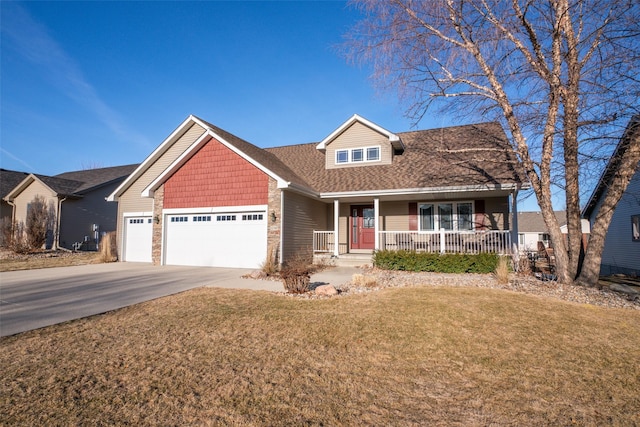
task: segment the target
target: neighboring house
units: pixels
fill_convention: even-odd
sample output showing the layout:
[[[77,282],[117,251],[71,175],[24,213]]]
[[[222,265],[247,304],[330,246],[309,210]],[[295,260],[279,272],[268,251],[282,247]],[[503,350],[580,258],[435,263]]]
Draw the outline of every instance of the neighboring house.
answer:
[[[13,206],[7,202],[4,198],[22,181],[29,175],[28,173],[3,169],[0,169],[0,220],[11,221],[13,210]]]
[[[538,242],[542,241],[546,247],[553,247],[548,229],[543,219],[542,214],[538,211],[533,212],[518,212],[518,246],[520,251],[529,252],[538,250]],[[561,232],[566,235],[568,232],[566,224],[566,211],[555,211],[555,215],[557,220],[560,225]],[[588,221],[582,219],[583,240],[583,244],[586,245],[590,227]]]
[[[533,212],[518,212],[518,234],[519,238],[518,245],[520,251],[537,251],[538,247],[538,242],[542,241],[546,247],[550,247],[550,235],[541,213],[538,210]],[[566,211],[556,211],[555,214],[557,219],[560,224],[566,224]]]
[[[601,262],[601,275],[607,275],[620,273],[640,277],[640,164],[637,164],[634,175],[621,199],[616,207],[607,232]],[[621,152],[627,148],[629,139],[640,131],[640,116],[634,116],[627,128],[602,175],[587,204],[583,210],[583,217],[588,219],[592,226],[606,194],[609,183],[618,165]]]
[[[71,249],[96,249],[101,235],[104,233],[116,230],[117,207],[113,203],[109,203],[104,199],[139,165],[116,166],[63,173],[55,176],[35,174],[26,174],[2,199],[12,206],[11,218],[14,223],[25,222],[29,205],[37,195],[43,197],[50,211],[54,213],[55,223],[51,232],[51,238],[46,246],[55,248],[60,247]]]
[[[195,116],[190,116],[150,154],[134,172],[109,196],[109,201],[118,201],[119,259],[164,264],[256,268],[272,253],[281,263],[300,253],[324,253],[338,257],[354,253],[371,253],[375,249],[403,248],[434,251],[510,251],[511,215],[517,190],[528,186],[502,128],[495,122],[422,131],[393,133],[355,114],[318,143],[261,149]]]

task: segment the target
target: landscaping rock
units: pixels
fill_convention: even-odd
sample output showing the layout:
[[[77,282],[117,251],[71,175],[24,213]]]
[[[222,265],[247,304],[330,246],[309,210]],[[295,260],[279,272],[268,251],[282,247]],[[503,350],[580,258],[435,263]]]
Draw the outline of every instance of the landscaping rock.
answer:
[[[324,285],[318,286],[315,290],[316,295],[323,296],[330,296],[337,295],[338,293],[337,289],[332,285],[328,284],[330,285]]]
[[[613,291],[620,292],[626,294],[631,298],[638,298],[640,295],[640,293],[634,289],[629,286],[623,284],[617,283],[613,283],[609,285],[609,289]]]

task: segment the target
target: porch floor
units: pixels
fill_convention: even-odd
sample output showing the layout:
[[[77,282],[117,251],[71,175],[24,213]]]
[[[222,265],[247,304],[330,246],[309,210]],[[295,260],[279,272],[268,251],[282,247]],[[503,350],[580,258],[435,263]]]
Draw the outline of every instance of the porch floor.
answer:
[[[339,267],[370,265],[372,264],[372,257],[373,251],[340,254],[337,258],[331,254],[314,254],[314,263],[320,263],[322,262],[330,265],[341,266]]]

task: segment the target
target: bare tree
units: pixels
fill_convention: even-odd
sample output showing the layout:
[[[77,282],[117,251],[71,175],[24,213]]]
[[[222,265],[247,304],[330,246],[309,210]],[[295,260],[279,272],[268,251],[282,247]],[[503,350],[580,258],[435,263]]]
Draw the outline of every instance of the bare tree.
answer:
[[[408,104],[407,115],[417,123],[436,106],[442,111],[501,121],[509,134],[512,145],[530,181],[555,247],[559,280],[566,283],[576,281],[595,285],[598,275],[591,269],[578,272],[581,247],[580,198],[599,175],[593,170],[601,170],[631,117],[639,112],[640,79],[640,5],[637,0],[380,0],[355,0],[365,17],[348,34],[346,55],[351,59],[373,63],[375,81],[384,88],[397,88],[402,99]],[[616,206],[640,159],[640,140],[632,138],[628,149],[621,153],[619,180],[614,180],[604,202],[605,212]],[[558,191],[564,194],[569,238],[564,238],[553,210],[552,197]],[[599,264],[604,243],[597,240],[587,248],[585,264]],[[599,232],[607,230],[612,215],[599,215],[592,228]]]

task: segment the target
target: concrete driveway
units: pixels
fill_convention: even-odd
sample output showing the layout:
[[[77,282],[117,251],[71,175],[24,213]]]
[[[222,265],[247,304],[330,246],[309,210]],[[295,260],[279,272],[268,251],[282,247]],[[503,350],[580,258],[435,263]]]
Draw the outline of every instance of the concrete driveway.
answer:
[[[115,263],[8,272],[0,273],[0,336],[6,336],[63,322],[106,312],[127,306],[203,286],[274,291],[284,291],[282,282],[247,279],[240,277],[251,270],[220,268],[165,266],[119,262]]]

